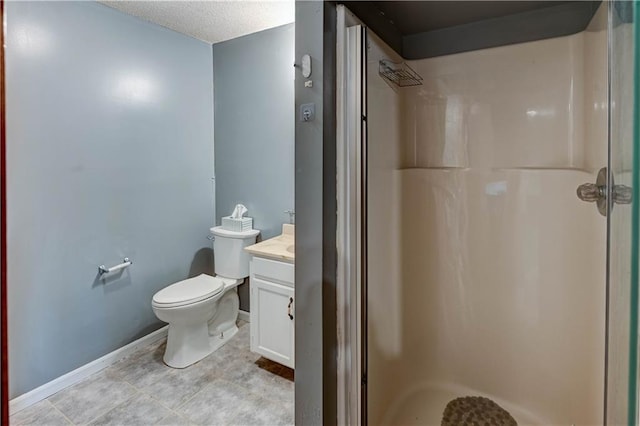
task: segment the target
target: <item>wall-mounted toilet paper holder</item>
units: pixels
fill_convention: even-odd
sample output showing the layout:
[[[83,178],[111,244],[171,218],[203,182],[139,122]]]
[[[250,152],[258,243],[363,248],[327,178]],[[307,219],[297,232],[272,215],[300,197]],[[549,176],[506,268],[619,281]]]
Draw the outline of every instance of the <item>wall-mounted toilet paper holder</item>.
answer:
[[[132,265],[132,261],[127,257],[123,258],[123,262],[117,265],[113,266],[109,268],[106,268],[105,265],[101,265],[98,267],[99,271],[99,275],[102,275],[118,271],[119,270],[126,268],[131,265]]]

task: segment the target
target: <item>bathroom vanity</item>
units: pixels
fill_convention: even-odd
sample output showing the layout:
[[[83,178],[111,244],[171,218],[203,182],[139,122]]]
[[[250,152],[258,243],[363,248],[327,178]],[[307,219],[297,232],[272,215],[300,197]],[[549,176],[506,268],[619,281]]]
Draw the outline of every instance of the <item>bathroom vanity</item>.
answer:
[[[295,298],[294,279],[295,262],[294,245],[294,225],[285,224],[281,235],[245,248],[252,256],[250,264],[250,350],[264,357],[282,364],[294,369],[294,333],[295,325],[294,302]]]

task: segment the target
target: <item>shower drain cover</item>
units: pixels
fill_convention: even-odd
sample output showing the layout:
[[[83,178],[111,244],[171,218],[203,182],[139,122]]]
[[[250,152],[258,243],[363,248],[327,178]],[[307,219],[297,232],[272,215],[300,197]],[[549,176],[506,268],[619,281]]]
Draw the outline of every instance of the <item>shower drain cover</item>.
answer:
[[[490,399],[482,397],[470,396],[457,398],[448,403],[445,409],[441,425],[444,426],[517,426],[515,419],[504,409]]]

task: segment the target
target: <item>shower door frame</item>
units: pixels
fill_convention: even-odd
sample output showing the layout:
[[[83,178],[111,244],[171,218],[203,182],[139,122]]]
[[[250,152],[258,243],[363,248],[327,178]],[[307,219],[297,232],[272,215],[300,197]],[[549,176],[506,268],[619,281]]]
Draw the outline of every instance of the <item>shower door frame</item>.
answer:
[[[607,4],[607,169],[606,220],[607,224],[606,247],[606,282],[604,412],[603,424],[608,425],[610,419],[624,414],[628,425],[638,425],[638,355],[639,251],[638,242],[640,235],[640,142],[640,90],[638,78],[640,70],[640,29],[638,25],[640,1],[636,0],[625,2],[618,0],[609,0]],[[619,161],[627,148],[631,151],[631,180],[632,202],[629,223],[621,222],[630,228],[631,236],[627,263],[620,269],[620,255],[613,249],[616,238],[620,239],[620,234],[615,224],[621,224],[619,215],[614,218],[615,190],[617,180],[623,181],[624,164]],[[610,342],[618,343],[611,333],[619,323],[613,322],[616,318],[615,311],[623,310],[628,309],[628,327],[627,344],[623,347],[618,347]],[[624,36],[615,31],[627,22],[632,24],[633,52],[621,52],[618,48]],[[620,88],[632,93],[631,111],[624,111]],[[626,366],[626,381],[611,372],[611,366],[617,363]],[[631,142],[624,139],[624,126],[615,127],[631,117]],[[626,405],[610,407],[608,403],[621,393],[626,396]],[[632,54],[631,69],[625,68],[621,55]],[[631,5],[630,15],[626,14],[622,7],[618,10],[618,4]],[[612,281],[612,276],[625,277],[629,274],[627,282]],[[617,301],[622,295],[629,297],[626,306]],[[621,408],[627,409],[625,413],[620,412]],[[627,73],[632,73],[630,80]]]
[[[0,0],[0,22],[4,23],[0,34],[0,254],[0,369],[0,424],[9,424],[9,404],[8,371],[7,306],[7,264],[6,187],[6,114],[5,91],[5,73],[4,12],[5,2]]]
[[[5,91],[5,73],[4,12],[5,2],[0,0],[0,22],[4,23],[0,34],[0,254],[0,369],[0,424],[9,424],[9,402],[8,379],[8,371],[7,306],[7,258],[6,193],[6,114]]]
[[[336,191],[338,204],[336,233],[337,251],[337,332],[338,398],[337,425],[367,425],[367,383],[366,376],[367,352],[366,305],[366,275],[367,271],[366,252],[366,128],[366,26],[343,5],[337,5],[336,12],[337,33],[336,42],[336,155],[337,184]]]

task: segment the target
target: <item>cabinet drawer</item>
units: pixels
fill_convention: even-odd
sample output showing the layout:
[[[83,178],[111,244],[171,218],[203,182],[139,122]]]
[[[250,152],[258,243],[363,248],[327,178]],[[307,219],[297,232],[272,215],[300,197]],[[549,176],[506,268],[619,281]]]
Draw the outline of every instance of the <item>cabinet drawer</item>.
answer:
[[[265,277],[272,281],[276,281],[293,287],[295,270],[293,264],[256,257],[253,257],[251,264],[251,274],[260,277]]]

